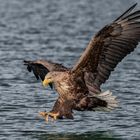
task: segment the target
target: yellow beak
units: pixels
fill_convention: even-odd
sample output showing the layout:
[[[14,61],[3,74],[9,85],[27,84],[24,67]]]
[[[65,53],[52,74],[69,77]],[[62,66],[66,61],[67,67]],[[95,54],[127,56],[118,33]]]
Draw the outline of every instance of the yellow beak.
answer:
[[[42,83],[44,87],[48,86],[48,85],[51,81],[47,79],[44,79],[44,81]]]

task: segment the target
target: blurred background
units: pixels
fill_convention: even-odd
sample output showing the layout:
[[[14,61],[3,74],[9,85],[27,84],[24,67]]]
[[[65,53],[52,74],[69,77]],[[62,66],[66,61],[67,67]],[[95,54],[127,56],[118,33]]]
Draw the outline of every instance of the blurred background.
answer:
[[[56,92],[51,90],[50,88],[44,89],[41,84],[41,82],[36,80],[32,73],[28,73],[25,66],[23,66],[23,60],[27,60],[46,59],[65,64],[65,66],[72,66],[77,60],[92,37],[96,32],[107,24],[110,23],[136,2],[139,2],[136,9],[140,9],[140,4],[139,0],[85,0],[15,0],[0,0],[0,139],[11,139],[9,140],[17,139],[50,140],[54,139],[65,140],[105,140],[138,139],[140,138],[140,58],[140,46],[121,63],[112,74],[110,78],[102,88],[105,90],[110,89],[116,97],[117,95],[120,102],[120,107],[112,112],[111,113],[97,112],[75,112],[75,120],[62,120],[54,122],[46,123],[42,118],[38,116],[38,111],[51,110],[51,109],[57,96]]]

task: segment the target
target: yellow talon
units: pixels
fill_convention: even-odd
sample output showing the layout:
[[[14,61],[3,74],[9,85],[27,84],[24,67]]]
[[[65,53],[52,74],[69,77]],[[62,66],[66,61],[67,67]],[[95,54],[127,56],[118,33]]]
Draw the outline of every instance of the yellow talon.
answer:
[[[47,113],[48,112],[39,112],[39,116],[40,115],[44,117],[46,117]]]
[[[54,119],[52,120],[56,120],[58,118],[59,114],[60,113],[53,113],[49,112],[48,115]]]
[[[39,116],[40,115],[45,118],[46,122],[50,121],[49,120],[49,117],[47,112],[39,112]]]
[[[45,118],[46,122],[50,121],[49,120],[49,117],[51,117],[53,121],[57,119],[59,115],[59,113],[45,112],[40,112],[39,114]]]

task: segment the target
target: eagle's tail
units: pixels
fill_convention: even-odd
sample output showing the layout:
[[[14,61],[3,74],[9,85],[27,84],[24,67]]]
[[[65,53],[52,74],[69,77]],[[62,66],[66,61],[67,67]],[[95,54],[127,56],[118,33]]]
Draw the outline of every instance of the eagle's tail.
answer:
[[[106,101],[107,105],[106,107],[105,107],[100,106],[93,109],[96,111],[110,111],[117,107],[118,107],[118,101],[116,100],[116,96],[112,96],[112,92],[108,90],[104,92],[97,95],[95,96],[98,98],[102,100]]]

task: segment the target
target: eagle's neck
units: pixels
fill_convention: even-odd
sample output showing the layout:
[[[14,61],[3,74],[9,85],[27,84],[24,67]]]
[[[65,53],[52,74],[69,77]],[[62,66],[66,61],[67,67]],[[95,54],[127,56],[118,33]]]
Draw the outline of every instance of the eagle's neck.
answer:
[[[57,91],[59,95],[63,95],[68,93],[70,89],[70,84],[69,86],[68,81],[64,80],[65,81],[57,82],[54,83],[56,91]]]
[[[63,77],[60,79],[54,82],[54,84],[55,88],[59,95],[59,96],[66,97],[64,98],[68,97],[68,96],[72,91],[72,85],[70,81],[70,77],[66,72],[64,76],[65,77]]]

